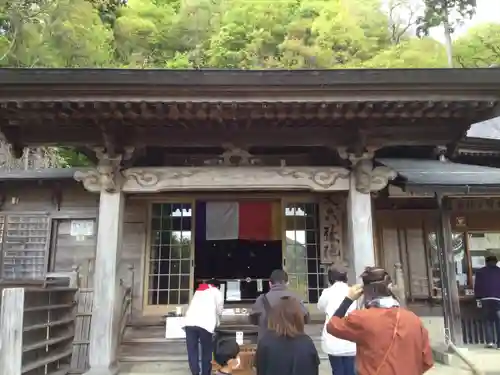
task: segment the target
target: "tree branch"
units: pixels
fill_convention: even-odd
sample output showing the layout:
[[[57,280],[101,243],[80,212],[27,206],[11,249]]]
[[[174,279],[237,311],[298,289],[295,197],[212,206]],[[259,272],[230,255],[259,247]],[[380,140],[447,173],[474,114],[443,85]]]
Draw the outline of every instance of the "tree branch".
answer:
[[[10,43],[7,49],[7,50],[4,54],[4,55],[0,57],[0,62],[4,60],[12,50],[16,42],[17,33],[17,29],[15,29],[14,32],[14,34]]]

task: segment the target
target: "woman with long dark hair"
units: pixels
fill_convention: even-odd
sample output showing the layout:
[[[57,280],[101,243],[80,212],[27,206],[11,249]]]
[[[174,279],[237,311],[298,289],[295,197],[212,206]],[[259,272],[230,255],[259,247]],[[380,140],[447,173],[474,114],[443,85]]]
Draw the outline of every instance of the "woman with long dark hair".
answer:
[[[357,347],[356,363],[358,375],[421,375],[433,367],[432,353],[429,343],[428,333],[418,316],[408,310],[401,308],[397,300],[391,291],[392,282],[389,275],[384,269],[376,267],[368,267],[362,275],[363,285],[356,285],[350,288],[346,297],[327,324],[327,332],[336,337],[356,343]],[[362,294],[364,309],[354,311],[345,318],[346,313],[349,308]]]
[[[319,359],[317,351],[311,338],[304,333],[304,316],[303,309],[299,302],[296,298],[286,297],[282,297],[277,305],[274,306],[270,312],[268,322],[268,330],[260,340],[258,344],[255,359],[255,365],[258,375],[318,375],[319,371]]]

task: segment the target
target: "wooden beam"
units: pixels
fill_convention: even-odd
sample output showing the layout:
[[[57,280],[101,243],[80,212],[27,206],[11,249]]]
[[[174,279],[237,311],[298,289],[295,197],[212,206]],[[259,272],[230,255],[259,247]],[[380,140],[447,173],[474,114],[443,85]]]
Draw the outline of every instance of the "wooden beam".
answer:
[[[445,144],[456,135],[460,133],[460,126],[455,130],[442,126],[423,127],[415,126],[387,127],[362,128],[358,133],[348,127],[343,127],[330,129],[313,127],[296,129],[243,130],[234,131],[208,130],[173,130],[166,128],[138,129],[132,128],[123,128],[119,136],[122,146],[146,147],[218,147],[225,143],[231,143],[239,147],[323,146],[332,148],[352,146],[355,141],[360,139],[360,135],[366,147],[379,147],[395,145],[438,145]],[[100,134],[84,128],[70,128],[61,132],[55,137],[52,133],[57,129],[38,129],[30,133],[24,143],[33,146],[43,145],[47,146],[63,144],[67,146],[106,146]]]
[[[10,100],[32,98],[37,100],[51,98],[62,100],[86,98],[116,99],[120,97],[135,98],[139,101],[156,96],[162,102],[168,97],[178,100],[182,97],[206,94],[208,98],[216,99],[225,93],[228,98],[241,97],[248,100],[250,91],[255,99],[267,95],[270,101],[286,94],[306,100],[310,98],[312,92],[321,97],[336,95],[340,97],[350,96],[359,99],[368,93],[376,99],[388,94],[393,98],[400,100],[406,96],[427,98],[447,96],[462,99],[472,96],[483,98],[489,96],[498,98],[498,84],[500,73],[497,69],[469,69],[465,71],[461,69],[396,69],[386,70],[372,69],[275,71],[189,70],[134,70],[120,69],[114,70],[88,69],[4,69],[0,71],[0,96]]]
[[[377,120],[404,119],[454,119],[469,118],[474,122],[490,118],[496,101],[447,101],[443,99],[413,101],[395,100],[365,100],[358,98],[350,101],[326,98],[311,102],[306,100],[285,102],[276,100],[267,101],[263,99],[239,101],[208,101],[185,98],[184,103],[178,100],[165,102],[105,101],[84,101],[76,103],[30,102],[9,102],[0,107],[0,116],[14,123],[46,120],[63,123],[67,122],[72,123],[86,121],[93,121],[100,124],[125,120],[131,122],[149,124],[162,121],[202,121],[207,122],[222,120],[226,122],[243,121],[271,121],[296,120],[337,121],[348,120],[365,121],[369,119]],[[68,107],[60,106],[66,103]]]

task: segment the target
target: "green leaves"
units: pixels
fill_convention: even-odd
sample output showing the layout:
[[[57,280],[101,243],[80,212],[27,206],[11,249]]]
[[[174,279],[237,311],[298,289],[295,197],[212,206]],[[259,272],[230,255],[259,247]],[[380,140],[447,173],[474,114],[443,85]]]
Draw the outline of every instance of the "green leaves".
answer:
[[[425,6],[424,15],[418,19],[418,24],[417,35],[421,36],[425,36],[429,35],[429,30],[434,27],[444,24],[449,24],[449,32],[452,33],[457,25],[461,24],[464,20],[472,18],[476,10],[476,0],[423,0]]]
[[[473,28],[464,36],[456,41],[454,45],[455,59],[459,67],[470,68],[486,68],[491,66],[500,65],[500,24],[490,23],[477,26]]]
[[[83,0],[0,0],[0,66],[33,67],[122,67],[145,68],[237,68],[244,69],[267,68],[290,68],[431,67],[447,66],[442,45],[430,39],[413,37],[418,13],[418,32],[421,37],[425,36],[431,27],[448,22],[450,30],[474,14],[476,0],[424,0],[425,7],[417,8],[411,0],[196,0]],[[494,25],[480,31],[471,31],[465,39],[456,41],[457,56],[455,61],[462,66],[482,66],[496,62],[498,42]]]

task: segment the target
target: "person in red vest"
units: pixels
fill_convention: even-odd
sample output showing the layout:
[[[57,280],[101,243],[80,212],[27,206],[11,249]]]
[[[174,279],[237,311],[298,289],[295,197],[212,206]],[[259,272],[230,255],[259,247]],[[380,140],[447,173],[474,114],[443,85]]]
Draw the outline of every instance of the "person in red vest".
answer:
[[[208,283],[203,283],[199,285],[192,298],[185,316],[184,327],[186,334],[186,342],[188,354],[188,359],[190,370],[192,375],[210,375],[212,368],[213,344],[213,336],[215,329],[219,324],[221,315],[223,310],[224,299],[222,293],[215,285],[215,281],[213,279]],[[199,363],[199,347],[201,347],[201,370]]]

